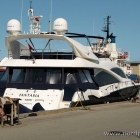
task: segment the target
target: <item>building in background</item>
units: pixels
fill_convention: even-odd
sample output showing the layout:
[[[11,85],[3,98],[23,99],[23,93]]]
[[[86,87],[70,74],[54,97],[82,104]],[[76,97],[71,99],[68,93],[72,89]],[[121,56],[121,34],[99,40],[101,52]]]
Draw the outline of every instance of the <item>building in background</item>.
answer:
[[[140,61],[129,61],[125,63],[130,64],[132,72],[132,74],[136,74],[140,76]]]

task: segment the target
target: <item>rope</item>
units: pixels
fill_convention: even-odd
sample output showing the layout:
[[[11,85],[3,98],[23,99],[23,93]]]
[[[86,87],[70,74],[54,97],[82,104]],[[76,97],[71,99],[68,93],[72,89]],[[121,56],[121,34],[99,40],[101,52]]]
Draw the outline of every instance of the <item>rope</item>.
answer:
[[[78,95],[78,91],[77,90],[78,100],[76,104],[75,104],[74,108],[77,107],[77,106],[80,101],[81,106],[85,109],[87,110],[88,108],[83,105],[82,102],[82,101],[79,94]],[[83,98],[84,98],[84,97],[83,96]],[[79,101],[79,99],[80,99],[80,100]]]
[[[130,101],[129,100],[124,98],[124,96],[122,96],[121,92],[118,90],[119,93],[124,100],[131,102],[132,102],[132,100]],[[135,86],[135,83],[133,83],[135,88],[137,89],[137,92],[139,90],[138,87]],[[133,89],[132,90],[133,92]],[[128,98],[129,98],[129,97],[128,96]],[[134,98],[133,97],[133,99],[134,99]]]
[[[129,102],[131,102],[129,100],[124,98],[124,96],[122,96],[121,92],[118,90],[119,93],[123,99]]]

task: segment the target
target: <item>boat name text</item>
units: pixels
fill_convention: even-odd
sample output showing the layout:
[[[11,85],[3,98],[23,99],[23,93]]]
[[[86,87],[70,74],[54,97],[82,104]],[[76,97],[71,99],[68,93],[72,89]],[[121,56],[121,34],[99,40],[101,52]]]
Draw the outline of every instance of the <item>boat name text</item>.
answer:
[[[31,93],[25,94],[26,93],[21,93],[20,92],[19,97],[38,97],[39,99],[39,94],[29,94]]]

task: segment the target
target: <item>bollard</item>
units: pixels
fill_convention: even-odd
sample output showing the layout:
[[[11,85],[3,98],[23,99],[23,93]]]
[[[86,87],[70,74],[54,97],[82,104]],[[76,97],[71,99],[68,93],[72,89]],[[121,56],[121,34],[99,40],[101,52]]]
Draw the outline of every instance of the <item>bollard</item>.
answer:
[[[1,104],[0,106],[0,112],[1,122],[2,128],[4,125],[4,116],[5,114],[3,110],[3,106]]]

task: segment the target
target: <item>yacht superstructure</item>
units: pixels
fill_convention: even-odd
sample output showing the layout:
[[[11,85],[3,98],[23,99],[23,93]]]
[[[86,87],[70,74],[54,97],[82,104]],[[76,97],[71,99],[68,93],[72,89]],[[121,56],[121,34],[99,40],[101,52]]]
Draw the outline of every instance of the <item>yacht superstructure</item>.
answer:
[[[79,100],[81,101],[83,105],[89,105],[99,103],[118,101],[130,99],[137,95],[139,85],[134,83],[129,79],[125,76],[124,72],[120,69],[118,65],[113,62],[109,61],[109,58],[106,58],[106,61],[102,60],[95,55],[92,51],[77,41],[72,38],[80,36],[88,38],[88,36],[79,34],[67,33],[67,22],[65,19],[61,18],[56,19],[54,23],[54,32],[52,33],[41,32],[38,28],[39,22],[38,16],[31,15],[33,16],[29,18],[33,20],[34,29],[32,27],[30,34],[20,34],[20,23],[16,20],[9,20],[7,27],[7,32],[11,35],[5,38],[5,42],[8,54],[8,58],[4,58],[0,65],[8,68],[5,74],[9,76],[6,84],[6,88],[3,96],[8,96],[12,98],[20,98],[20,113],[30,112],[32,111],[49,110],[72,107],[76,105]],[[99,37],[93,36],[93,38],[103,39],[103,37]],[[29,9],[29,11],[33,11]]]
[[[92,45],[92,47],[90,47],[93,52],[100,58],[108,58],[113,62],[117,64],[122,69],[126,75],[131,75],[132,71],[132,69],[130,65],[125,63],[125,61],[129,61],[130,57],[130,53],[125,51],[124,52],[122,48],[117,48],[116,45],[116,40],[115,42],[116,36],[114,36],[112,32],[110,35],[109,25],[111,24],[110,17],[111,19],[111,16],[107,16],[107,18],[105,20],[105,26],[104,26],[102,31],[105,32],[106,32],[106,36],[105,41],[101,39],[100,38],[97,42],[93,42]]]

